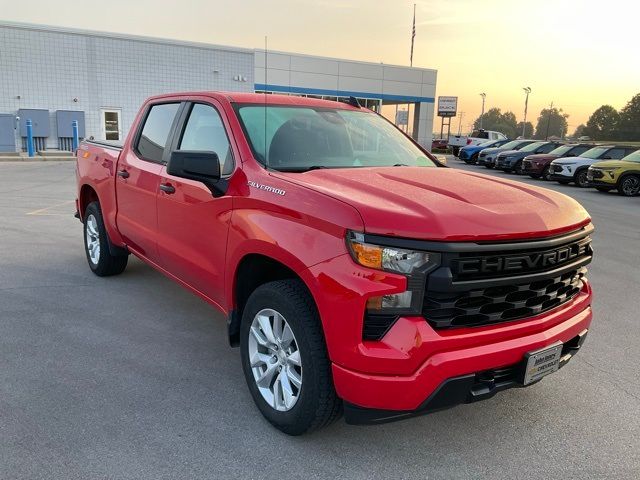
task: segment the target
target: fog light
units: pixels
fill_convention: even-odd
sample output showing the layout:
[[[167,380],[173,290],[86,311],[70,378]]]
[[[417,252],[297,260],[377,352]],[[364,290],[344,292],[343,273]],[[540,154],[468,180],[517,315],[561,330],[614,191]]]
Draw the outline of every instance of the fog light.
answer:
[[[384,296],[372,297],[367,300],[367,310],[372,311],[391,309],[406,309],[411,307],[412,297],[412,291],[406,291],[401,293],[385,295]]]

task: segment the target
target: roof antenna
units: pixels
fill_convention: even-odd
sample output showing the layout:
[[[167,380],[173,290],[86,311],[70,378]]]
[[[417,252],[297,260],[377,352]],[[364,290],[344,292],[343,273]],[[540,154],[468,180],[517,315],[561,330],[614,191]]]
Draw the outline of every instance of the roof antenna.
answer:
[[[267,41],[267,37],[265,34],[265,46],[264,51],[265,55],[264,66],[264,157],[265,167],[269,168],[268,167],[267,137],[267,81],[268,59],[267,61],[268,54]]]

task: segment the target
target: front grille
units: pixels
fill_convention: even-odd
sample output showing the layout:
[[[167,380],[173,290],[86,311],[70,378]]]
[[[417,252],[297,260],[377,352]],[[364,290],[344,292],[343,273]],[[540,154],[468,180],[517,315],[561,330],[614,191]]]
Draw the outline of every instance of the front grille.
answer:
[[[531,161],[525,160],[523,160],[523,169],[527,170],[531,168],[532,166],[532,165]]]
[[[581,290],[586,273],[586,269],[582,267],[541,280],[474,289],[461,292],[426,292],[423,308],[423,315],[431,325],[437,328],[485,325],[504,321],[515,320],[533,316],[559,306],[575,297]]]
[[[561,165],[552,165],[552,171],[557,172],[562,172],[563,168]]]
[[[602,170],[592,169],[591,172],[592,178],[595,179],[599,179],[604,177],[604,173]]]

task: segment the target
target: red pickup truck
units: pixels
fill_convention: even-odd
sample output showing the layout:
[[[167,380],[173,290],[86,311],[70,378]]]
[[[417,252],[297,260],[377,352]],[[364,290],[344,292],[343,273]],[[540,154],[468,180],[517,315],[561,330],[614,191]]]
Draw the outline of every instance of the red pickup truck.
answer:
[[[275,426],[288,434],[300,434],[326,425],[343,413],[349,423],[380,423],[486,398],[503,389],[530,385],[565,365],[583,344],[591,321],[591,288],[584,268],[592,259],[590,217],[579,204],[562,194],[494,177],[447,168],[383,117],[358,105],[289,96],[204,92],[154,96],[143,105],[123,146],[84,141],[77,151],[77,214],[83,223],[86,256],[91,269],[98,277],[123,273],[131,253],[219,309],[227,318],[229,343],[240,346],[243,371],[251,394],[260,411]]]

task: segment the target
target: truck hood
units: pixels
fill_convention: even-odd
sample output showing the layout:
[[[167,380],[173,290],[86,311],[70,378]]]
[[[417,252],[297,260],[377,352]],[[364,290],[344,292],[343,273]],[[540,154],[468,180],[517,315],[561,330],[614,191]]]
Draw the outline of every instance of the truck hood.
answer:
[[[504,149],[500,147],[488,147],[490,148],[485,148],[481,150],[484,153],[490,154],[497,153],[503,151],[504,151]]]
[[[281,178],[341,200],[357,209],[363,220],[365,231],[369,233],[427,240],[458,241],[504,240],[522,238],[540,238],[576,229],[588,223],[591,218],[581,205],[565,195],[546,189],[476,173],[446,168],[412,167],[385,167],[381,168],[355,168],[315,170],[303,173],[271,173]]]

